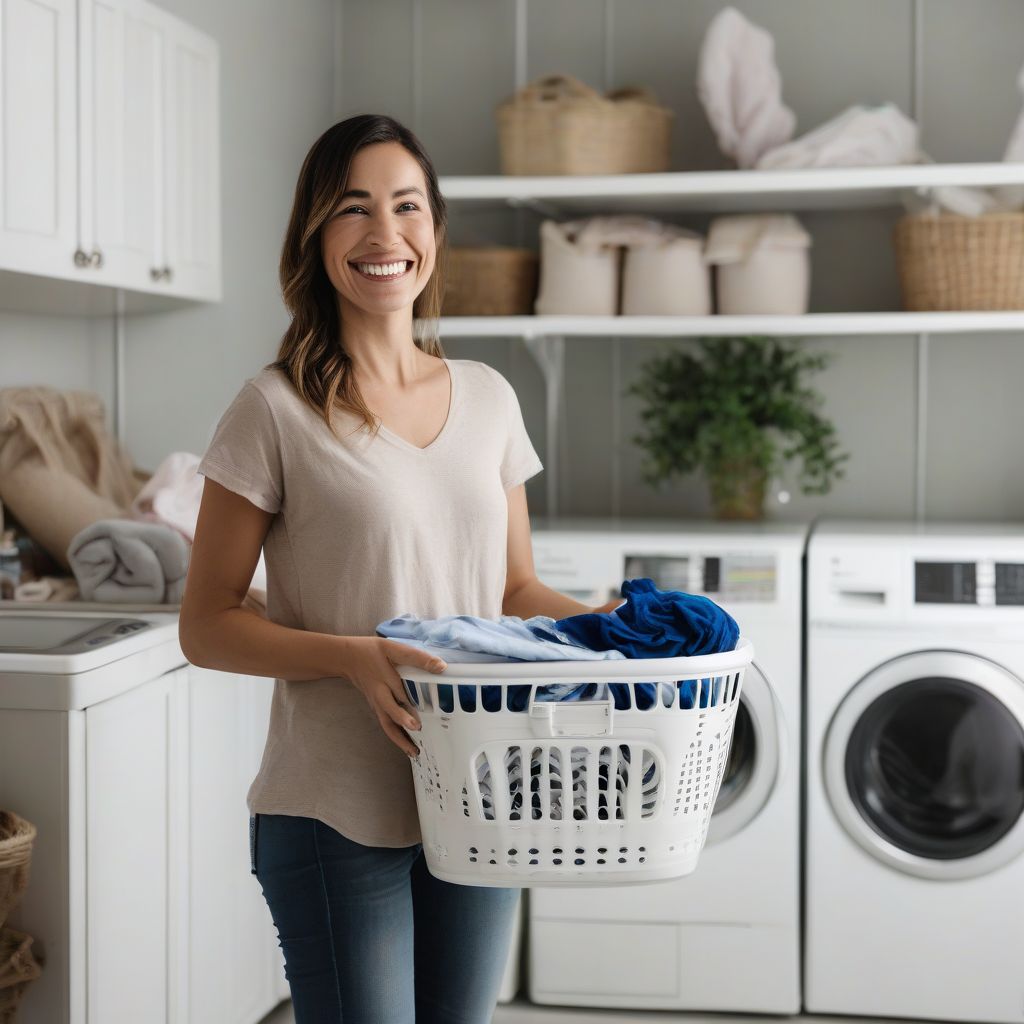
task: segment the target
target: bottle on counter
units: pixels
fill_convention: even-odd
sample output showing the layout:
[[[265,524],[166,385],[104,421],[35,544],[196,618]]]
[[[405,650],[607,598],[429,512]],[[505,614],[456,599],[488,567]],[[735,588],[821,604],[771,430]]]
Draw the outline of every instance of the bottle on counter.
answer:
[[[0,600],[13,600],[15,595],[15,589],[21,581],[22,573],[22,564],[21,553],[15,539],[14,530],[5,530],[0,537]]]

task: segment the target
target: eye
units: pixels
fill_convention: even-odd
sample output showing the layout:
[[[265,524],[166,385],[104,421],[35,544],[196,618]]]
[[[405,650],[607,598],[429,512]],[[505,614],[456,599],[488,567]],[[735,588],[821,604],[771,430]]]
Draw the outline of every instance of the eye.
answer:
[[[350,206],[345,208],[338,211],[336,215],[342,215],[347,214],[354,211],[360,210],[364,210],[364,208],[359,206]]]
[[[415,203],[411,201],[407,201],[400,204],[399,211],[404,207],[411,207],[413,211],[418,210],[418,208]]]

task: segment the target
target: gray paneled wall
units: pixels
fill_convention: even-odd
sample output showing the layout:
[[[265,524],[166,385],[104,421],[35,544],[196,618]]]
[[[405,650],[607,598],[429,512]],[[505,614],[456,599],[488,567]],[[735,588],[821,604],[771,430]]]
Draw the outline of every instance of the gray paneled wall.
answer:
[[[852,105],[893,101],[909,114],[921,110],[923,149],[944,162],[1000,160],[1020,105],[1015,79],[1024,60],[1024,4],[1018,0],[923,0],[921,92],[915,96],[913,0],[739,0],[734,5],[774,35],[786,102],[796,113],[800,135]],[[338,75],[339,117],[368,111],[392,114],[417,131],[442,174],[492,174],[500,170],[494,107],[516,88],[517,4],[512,0],[342,0]],[[699,47],[709,21],[725,3],[702,0],[525,0],[525,52],[519,55],[528,80],[552,71],[568,72],[599,88],[644,83],[675,112],[672,152],[673,170],[725,168],[699,102],[694,84]],[[930,347],[925,505],[927,518],[1024,519],[1024,486],[1018,466],[1019,437],[1024,436],[1024,408],[1018,397],[1024,374],[1024,337],[932,337]],[[914,512],[916,338],[900,336],[809,340],[806,344],[835,354],[831,367],[817,383],[851,458],[846,476],[828,497],[801,496],[790,479],[775,482],[768,514],[793,519],[820,514],[910,518]],[[709,512],[705,486],[696,478],[656,491],[642,482],[639,452],[630,440],[639,427],[636,401],[621,394],[650,353],[681,342],[600,338],[571,340],[567,346],[565,471],[559,482],[561,512],[574,515],[703,516]],[[814,240],[812,311],[898,309],[899,299],[890,233],[899,210],[804,214]],[[448,342],[449,355],[486,360],[513,380],[538,451],[545,446],[542,378],[519,340]],[[531,213],[494,210],[476,214],[454,211],[451,236],[456,244],[537,244],[537,219]],[[542,513],[545,487],[539,478],[530,484],[531,508]],[[678,218],[679,222],[703,229],[708,218]],[[793,500],[779,505],[778,490],[789,490]]]

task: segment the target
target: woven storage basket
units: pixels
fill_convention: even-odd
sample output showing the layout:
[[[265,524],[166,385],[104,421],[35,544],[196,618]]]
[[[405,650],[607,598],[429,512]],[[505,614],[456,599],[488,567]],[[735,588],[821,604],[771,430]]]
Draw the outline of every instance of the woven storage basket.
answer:
[[[42,967],[33,954],[31,948],[33,941],[32,937],[10,928],[2,928],[0,932],[0,1024],[12,1024],[16,1019],[18,1006],[28,985],[40,976]]]
[[[408,666],[397,667],[423,726],[410,734],[420,751],[412,763],[425,864],[434,876],[454,883],[485,886],[595,886],[640,883],[679,877],[696,869],[727,763],[744,672],[753,657],[753,645],[742,637],[734,651],[686,658],[520,663],[451,663],[441,675]],[[541,690],[552,683],[584,689],[576,700],[546,701]]]
[[[12,812],[0,810],[0,926],[21,897],[28,883],[32,845],[36,835],[36,827]]]
[[[905,216],[895,225],[894,240],[904,309],[914,311],[1024,309],[1024,211],[968,217],[955,214],[925,214]]]
[[[539,261],[537,255],[528,249],[500,247],[465,247],[450,249],[447,285],[442,307],[442,316],[514,316],[531,314],[537,291]]]
[[[497,107],[502,173],[509,175],[575,175],[659,172],[668,170],[670,159],[670,134],[673,112],[659,105],[649,91],[642,89],[619,89],[604,96],[569,75],[550,75],[531,83]]]

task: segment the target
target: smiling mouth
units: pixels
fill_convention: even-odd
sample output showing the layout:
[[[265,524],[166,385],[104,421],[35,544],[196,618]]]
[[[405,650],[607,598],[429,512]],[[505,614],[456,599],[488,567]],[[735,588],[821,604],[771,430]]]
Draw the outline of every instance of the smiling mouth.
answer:
[[[397,280],[410,272],[414,261],[400,260],[389,264],[371,264],[351,262],[349,265],[362,277],[373,282],[388,282]],[[385,268],[393,271],[399,267],[398,271],[385,274],[379,271]]]

